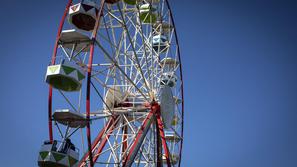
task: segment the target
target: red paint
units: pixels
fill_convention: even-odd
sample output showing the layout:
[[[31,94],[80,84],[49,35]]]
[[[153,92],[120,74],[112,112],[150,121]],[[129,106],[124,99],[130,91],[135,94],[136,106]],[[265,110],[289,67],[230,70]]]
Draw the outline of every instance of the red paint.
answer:
[[[53,130],[52,121],[52,88],[53,87],[49,86],[49,90],[48,103],[48,118],[49,134],[49,139],[52,144],[53,142],[53,132],[52,128]]]
[[[87,126],[87,134],[88,148],[89,152],[90,166],[92,167],[94,166],[92,156],[91,136],[90,123],[90,93],[90,89],[91,75],[92,65],[94,50],[94,44],[92,44],[90,49],[90,53],[88,67],[87,87],[86,104],[86,117],[88,121]]]
[[[133,143],[132,144],[131,149],[130,149],[128,154],[123,160],[123,167],[125,167],[129,164],[127,164],[128,160],[134,161],[135,156],[135,154],[133,158],[133,153],[135,153],[137,148],[138,144],[140,144],[144,141],[143,140],[142,136],[147,134],[144,134],[144,131],[149,125],[150,127],[149,120],[150,122],[156,112],[159,110],[160,110],[160,106],[156,103],[152,105],[150,113],[149,113],[141,126]]]
[[[90,118],[90,88],[91,76],[93,59],[94,51],[94,43],[92,43],[90,47],[90,52],[88,64],[88,68],[87,83],[86,102],[86,116],[87,120],[91,119]],[[93,167],[94,165],[92,152],[91,137],[90,122],[88,120],[87,126],[87,135],[88,147],[90,163],[90,166]],[[92,34],[92,40],[96,40],[97,31],[100,23],[101,15],[98,15],[96,19],[96,23]],[[105,0],[101,0],[101,4],[99,12],[102,13],[103,13],[104,3],[105,5]]]
[[[170,159],[169,155],[170,157],[170,155],[167,145],[166,141],[163,126],[164,128],[163,123],[160,117],[160,108],[156,114],[157,122],[159,128],[159,132],[161,139],[163,147],[165,154],[167,165],[169,167],[171,167]]]
[[[155,120],[156,124],[155,122],[156,129],[157,145],[157,167],[162,167],[162,162],[163,164],[162,159],[162,147],[161,142],[160,144],[161,139],[159,131],[159,127],[157,121],[157,117]]]
[[[113,122],[112,120],[114,118],[112,118],[110,119],[109,119],[105,126],[100,132],[92,144],[92,152],[94,151],[96,147],[99,143],[101,140],[104,133],[109,130]],[[81,160],[80,164],[78,166],[82,167],[83,166],[85,165],[84,162],[87,161],[87,160],[89,156],[89,152],[87,152],[83,157]]]
[[[72,3],[72,0],[69,0],[68,2],[59,26],[57,35],[55,43],[54,50],[52,56],[51,65],[54,65],[56,60],[56,56],[58,47],[58,43],[62,30],[65,20],[66,17],[70,7]],[[53,141],[53,135],[52,118],[52,88],[53,87],[49,86],[48,107],[48,118],[49,134],[49,138],[52,143]]]
[[[99,153],[100,155],[102,151],[105,146],[107,141],[115,128],[117,123],[118,123],[118,120],[114,121],[116,122],[112,121],[114,122],[112,127],[111,128],[111,129],[108,133],[103,139],[100,144],[98,148],[93,161],[96,162],[99,157]]]
[[[126,153],[125,153],[128,147],[128,140],[127,142],[128,134],[127,136],[128,131],[128,127],[126,124],[122,129],[123,133],[123,137],[122,150],[123,157],[127,156],[126,155]]]

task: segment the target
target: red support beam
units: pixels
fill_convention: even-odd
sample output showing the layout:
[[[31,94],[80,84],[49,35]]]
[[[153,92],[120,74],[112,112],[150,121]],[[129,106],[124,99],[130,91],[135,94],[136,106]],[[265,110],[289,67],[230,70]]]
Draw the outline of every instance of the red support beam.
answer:
[[[110,118],[112,119],[109,119],[105,126],[100,132],[94,141],[93,140],[92,147],[92,152],[94,152],[96,148],[97,144],[98,145],[102,138],[105,132],[108,131],[113,123],[113,119],[115,118]],[[82,167],[83,165],[84,167],[85,163],[89,158],[89,152],[85,153],[85,154],[81,160],[79,165],[78,166]]]
[[[92,68],[93,59],[94,51],[95,47],[93,42],[90,46],[90,51],[88,64],[87,75],[87,83],[86,102],[86,116],[87,120],[91,119],[90,118],[90,88]],[[98,29],[100,24],[100,20],[102,15],[105,2],[105,0],[101,0],[100,8],[98,14],[96,18],[96,23],[94,29],[92,33],[92,40],[94,41],[96,38]],[[93,161],[92,153],[91,136],[90,122],[88,120],[87,126],[86,126],[88,146],[89,156],[90,162],[90,166],[92,167],[94,166]]]
[[[128,140],[127,142],[128,134],[127,136],[128,131],[128,127],[126,124],[125,127],[124,125],[122,129],[123,133],[123,137],[122,150],[123,157],[127,156],[125,155],[123,154],[125,154],[128,147]],[[123,124],[125,124],[124,121]]]
[[[133,163],[136,156],[141,146],[146,135],[155,116],[156,111],[160,110],[160,106],[156,103],[151,106],[151,110],[144,121],[142,125],[138,131],[133,143],[132,142],[132,146],[131,146],[128,154],[123,160],[123,167],[130,167]]]
[[[163,126],[164,128],[163,123],[160,116],[160,107],[159,109],[156,113],[157,123],[159,128],[157,129],[159,129],[159,133],[161,138],[162,143],[165,154],[167,165],[169,167],[171,167],[170,158],[170,156],[169,149],[168,149],[166,141]]]
[[[96,157],[95,155],[93,162],[94,161],[95,164],[98,158],[99,158],[99,154],[101,154],[101,151],[102,153],[104,146],[105,148],[106,143],[116,126],[119,121],[118,118],[113,124],[111,128],[110,127],[110,131],[107,131],[107,132],[106,136],[105,136],[97,149],[96,154],[95,152]]]
[[[159,127],[157,121],[157,117],[155,120],[156,131],[157,149],[157,167],[161,167],[163,166],[162,157],[162,148],[161,139],[159,131]]]
[[[53,132],[52,117],[52,93],[53,91],[51,86],[49,86],[49,90],[48,103],[48,119],[49,135],[49,139],[52,144],[53,142]]]

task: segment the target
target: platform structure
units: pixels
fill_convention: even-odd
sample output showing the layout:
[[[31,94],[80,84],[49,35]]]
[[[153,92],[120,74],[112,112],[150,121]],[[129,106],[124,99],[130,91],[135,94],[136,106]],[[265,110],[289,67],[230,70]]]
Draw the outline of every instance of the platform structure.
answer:
[[[80,52],[88,52],[90,51],[90,47],[91,41],[90,37],[82,32],[82,31],[74,29],[70,29],[66,30],[63,30],[59,39],[59,43],[62,47],[67,49],[71,51]],[[71,56],[70,58],[72,58]]]
[[[56,110],[53,115],[53,120],[54,120],[63,125],[70,126],[68,127],[75,128],[83,128],[87,125],[87,121],[86,117],[82,114],[77,112],[73,112],[69,110],[71,109],[58,109],[60,110]]]

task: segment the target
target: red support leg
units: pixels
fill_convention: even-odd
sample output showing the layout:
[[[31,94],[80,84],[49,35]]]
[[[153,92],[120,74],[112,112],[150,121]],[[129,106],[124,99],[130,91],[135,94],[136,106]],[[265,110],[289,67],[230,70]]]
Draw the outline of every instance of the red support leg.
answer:
[[[127,155],[125,154],[128,147],[128,140],[127,142],[128,134],[127,136],[128,131],[128,127],[126,124],[122,129],[123,133],[123,137],[122,150],[122,156],[124,157]]]
[[[161,167],[163,166],[162,159],[162,148],[161,139],[159,131],[159,127],[157,121],[157,119],[155,119],[156,130],[157,146],[157,167]]]
[[[169,150],[167,146],[166,139],[165,141],[165,136],[163,127],[163,123],[160,116],[160,110],[156,113],[157,123],[159,128],[159,132],[161,139],[163,147],[165,154],[167,165],[169,167],[171,167],[170,159],[169,154],[170,156]]]
[[[93,161],[94,161],[95,164],[97,160],[99,157],[99,153],[100,155],[102,151],[105,146],[107,141],[109,138],[111,134],[115,128],[118,122],[118,120],[116,120],[113,124],[111,128],[110,127],[110,131],[107,131],[106,137],[105,135],[97,150],[95,154],[97,156],[95,156]]]
[[[90,52],[88,64],[87,79],[87,83],[86,102],[86,117],[89,121],[90,117],[90,87],[91,79],[92,67],[94,51],[95,47],[93,42],[90,46]],[[101,0],[101,5],[99,10],[99,14],[97,15],[96,22],[94,29],[92,33],[92,40],[96,39],[98,29],[100,24],[101,14],[103,13],[103,9],[105,1],[106,0]],[[91,138],[91,134],[90,123],[88,120],[87,127],[87,133],[88,149],[89,153],[90,165],[92,167],[94,166],[93,161],[92,153]]]
[[[99,147],[97,147],[99,143],[103,143],[101,142],[104,134],[105,133],[111,129],[115,119],[114,118],[110,118],[112,119],[109,119],[107,123],[106,124],[106,125],[100,132],[94,141],[93,140],[91,151],[92,149],[92,153],[96,151],[95,150]],[[85,154],[81,160],[79,165],[77,166],[81,167],[85,166],[85,162],[89,159],[89,152],[85,153]]]

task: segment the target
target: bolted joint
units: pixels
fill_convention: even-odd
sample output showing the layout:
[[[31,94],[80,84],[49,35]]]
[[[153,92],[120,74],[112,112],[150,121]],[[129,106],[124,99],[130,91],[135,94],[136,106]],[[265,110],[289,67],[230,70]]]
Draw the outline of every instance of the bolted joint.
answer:
[[[151,110],[154,112],[152,113],[159,114],[160,114],[160,106],[157,102],[153,102],[151,105]]]

